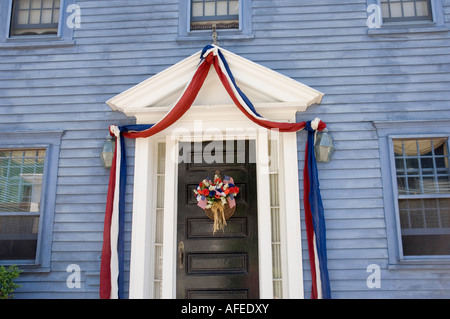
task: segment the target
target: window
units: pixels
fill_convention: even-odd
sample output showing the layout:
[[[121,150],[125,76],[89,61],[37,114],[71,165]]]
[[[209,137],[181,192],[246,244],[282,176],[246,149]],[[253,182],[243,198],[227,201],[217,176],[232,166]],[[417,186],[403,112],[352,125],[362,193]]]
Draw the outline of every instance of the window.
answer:
[[[271,223],[272,254],[273,294],[274,298],[279,299],[283,299],[283,267],[282,260],[285,258],[282,256],[283,248],[281,229],[281,211],[279,187],[279,178],[280,174],[279,161],[279,149],[278,151],[279,142],[277,134],[271,132],[268,140],[269,162],[270,197]]]
[[[375,2],[375,12],[369,16],[367,23],[369,27],[368,32],[369,35],[387,35],[438,32],[448,32],[449,29],[445,22],[445,12],[443,8],[442,0],[367,0],[369,7]]]
[[[61,138],[64,131],[14,131],[10,132],[0,131],[0,265],[16,264],[26,271],[32,271],[45,272],[50,270],[50,263],[53,234],[53,224],[56,201],[56,188]]]
[[[217,29],[239,29],[239,0],[191,0],[191,21],[190,26],[191,30],[199,30],[212,29],[212,27],[215,23]]]
[[[156,206],[154,210],[155,217],[154,240],[154,280],[154,292],[153,299],[162,299],[162,282],[163,260],[163,235],[164,223],[164,190],[165,170],[165,166],[166,144],[162,142],[157,144],[157,164],[156,187],[157,185],[156,194]]]
[[[414,21],[424,20],[431,21],[432,19],[431,0],[425,0],[427,1],[419,0],[381,0],[382,17],[384,22]]]
[[[420,138],[416,139],[393,139],[394,155],[398,197],[398,202],[402,247],[404,256],[429,256],[450,255],[450,175],[448,145],[448,138]]]
[[[60,0],[14,0],[13,3],[10,30],[10,36],[37,35],[57,35],[58,31],[58,27],[60,6]]]
[[[177,41],[211,41],[213,26],[217,31],[218,41],[225,40],[247,40],[254,39],[252,17],[252,0],[179,0],[178,31]]]
[[[76,43],[73,38],[74,29],[81,27],[75,24],[81,15],[81,10],[74,0],[3,0],[0,3],[0,49],[31,49],[68,46],[72,46]]]
[[[42,182],[44,170],[44,165],[46,153],[46,149],[0,149],[0,260],[35,260],[36,254],[39,228],[41,193],[42,195]]]

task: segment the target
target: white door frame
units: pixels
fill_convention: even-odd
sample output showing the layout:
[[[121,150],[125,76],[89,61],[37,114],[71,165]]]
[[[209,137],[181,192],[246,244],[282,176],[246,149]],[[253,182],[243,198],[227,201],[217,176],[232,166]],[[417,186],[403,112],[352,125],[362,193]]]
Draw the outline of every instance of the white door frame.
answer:
[[[205,114],[205,107],[194,107],[179,120],[168,129],[150,138],[137,139],[135,146],[135,162],[132,228],[129,298],[153,298],[154,244],[154,214],[155,198],[148,195],[155,193],[154,177],[156,173],[156,165],[157,141],[165,140],[166,144],[163,254],[162,298],[176,298],[176,269],[177,173],[178,165],[174,159],[173,150],[178,150],[178,142],[191,141],[217,140],[220,133],[224,134],[223,139],[230,138],[230,132],[234,139],[248,138],[256,141],[257,169],[258,240],[260,298],[273,298],[270,196],[268,166],[268,131],[257,126],[240,113],[234,105],[220,107],[212,112],[215,119],[220,119],[213,123],[205,121],[211,117]],[[281,230],[283,234],[283,277],[284,297],[289,298],[303,298],[303,278],[298,177],[297,146],[297,133],[280,133],[279,158],[280,193]],[[295,112],[287,120],[295,120]],[[210,113],[213,105],[206,108]]]
[[[259,266],[260,296],[263,298],[271,298],[272,289],[271,246],[271,237],[262,234],[270,234],[271,230],[270,225],[270,203],[266,203],[271,197],[264,194],[264,190],[260,192],[259,190],[264,189],[263,185],[269,184],[268,174],[264,174],[264,164],[258,161],[256,167],[257,172],[258,224],[258,238]],[[191,136],[180,136],[175,140],[168,136],[166,141],[166,175],[165,194],[176,194],[178,175],[177,177],[178,164],[173,159],[174,155],[168,153],[172,153],[172,150],[178,150],[178,146],[179,142],[183,142],[192,141]],[[164,249],[163,260],[163,277],[162,294],[163,298],[175,298],[176,294],[175,286],[176,264],[176,249]],[[164,240],[164,246],[175,247],[176,245],[177,206],[176,195],[175,199],[171,196],[166,196],[165,201]],[[248,139],[256,140],[256,153],[259,154],[263,153],[267,154],[267,134],[260,134],[264,136],[247,136]],[[210,140],[206,134],[200,141]]]

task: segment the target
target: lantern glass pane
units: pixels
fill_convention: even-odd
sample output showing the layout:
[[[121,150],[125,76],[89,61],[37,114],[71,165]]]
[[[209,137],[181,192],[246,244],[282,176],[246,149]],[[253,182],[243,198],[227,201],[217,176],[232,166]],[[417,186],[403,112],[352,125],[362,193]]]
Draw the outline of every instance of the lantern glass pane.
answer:
[[[331,137],[328,133],[324,132],[317,135],[315,147],[316,159],[319,162],[329,162],[334,152],[334,146]]]

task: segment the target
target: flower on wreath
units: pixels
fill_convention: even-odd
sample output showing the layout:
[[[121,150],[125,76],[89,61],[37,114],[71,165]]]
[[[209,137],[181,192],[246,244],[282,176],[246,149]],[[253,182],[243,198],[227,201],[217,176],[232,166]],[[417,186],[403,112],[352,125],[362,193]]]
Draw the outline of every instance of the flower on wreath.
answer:
[[[239,192],[239,187],[235,186],[232,178],[227,176],[223,180],[216,174],[212,182],[209,178],[202,180],[194,191],[198,204],[198,205],[204,209],[208,209],[212,207],[215,202],[219,202],[224,205],[228,202],[232,208],[235,204],[234,198]]]

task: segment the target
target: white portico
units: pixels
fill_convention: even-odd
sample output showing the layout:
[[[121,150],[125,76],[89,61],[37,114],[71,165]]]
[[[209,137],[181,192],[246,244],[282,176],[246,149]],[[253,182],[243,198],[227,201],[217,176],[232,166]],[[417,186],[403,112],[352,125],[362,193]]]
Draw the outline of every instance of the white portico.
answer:
[[[176,298],[177,241],[176,236],[177,199],[176,195],[178,176],[176,151],[180,142],[222,140],[254,140],[256,147],[259,271],[259,298],[303,298],[303,290],[297,150],[296,133],[280,133],[261,128],[250,120],[236,107],[211,66],[211,70],[190,109],[170,127],[151,137],[136,139],[130,273],[130,298]],[[240,89],[245,93],[262,116],[272,121],[295,122],[296,113],[304,111],[310,105],[321,102],[323,94],[287,77],[225,50],[221,49]],[[160,120],[178,99],[196,71],[200,56],[198,52],[111,99],[106,103],[113,109],[135,118],[138,124],[152,124]]]

